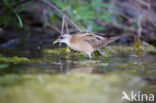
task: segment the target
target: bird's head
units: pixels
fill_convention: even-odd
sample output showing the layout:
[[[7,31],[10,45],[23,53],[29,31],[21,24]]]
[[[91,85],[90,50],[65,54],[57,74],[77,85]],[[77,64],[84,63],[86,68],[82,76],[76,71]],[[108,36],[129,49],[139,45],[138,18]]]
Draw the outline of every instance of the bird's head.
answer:
[[[58,39],[53,42],[53,44],[60,43],[58,42],[63,43],[69,44],[69,43],[71,36],[70,34],[63,34],[65,35],[61,35]]]

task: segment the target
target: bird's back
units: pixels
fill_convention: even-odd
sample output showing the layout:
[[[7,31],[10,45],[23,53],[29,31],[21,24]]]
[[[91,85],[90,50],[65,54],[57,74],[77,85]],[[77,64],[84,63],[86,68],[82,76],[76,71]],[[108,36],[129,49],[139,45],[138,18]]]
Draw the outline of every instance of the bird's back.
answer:
[[[71,35],[73,36],[73,39],[71,40],[74,44],[74,41],[76,43],[80,43],[81,45],[86,44],[91,45],[92,48],[97,49],[107,45],[108,44],[118,39],[119,37],[120,36],[112,35],[105,35],[101,34],[87,33],[79,33]]]

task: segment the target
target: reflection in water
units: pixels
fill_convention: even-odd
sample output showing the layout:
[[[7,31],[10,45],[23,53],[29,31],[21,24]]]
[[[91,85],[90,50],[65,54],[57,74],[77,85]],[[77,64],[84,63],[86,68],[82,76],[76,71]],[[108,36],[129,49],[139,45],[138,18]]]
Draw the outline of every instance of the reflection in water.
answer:
[[[111,48],[112,49],[106,48],[102,51],[107,54],[106,55],[91,59],[88,59],[88,57],[80,54],[76,52],[67,53],[66,54],[65,49],[59,48],[61,49],[49,49],[48,53],[41,50],[35,52],[30,50],[24,51],[26,50],[10,50],[4,49],[0,51],[0,52],[10,56],[15,56],[31,58],[29,59],[33,61],[29,63],[17,64],[10,64],[10,68],[0,70],[0,74],[16,73],[17,74],[67,74],[74,73],[78,72],[90,74],[96,73],[97,74],[106,74],[112,72],[120,72],[131,73],[136,74],[146,79],[147,78],[153,78],[155,81],[156,67],[156,63],[155,54],[150,53],[146,52],[141,53],[140,57],[136,55],[132,49],[131,47],[130,50],[126,50],[130,47],[125,47],[126,49],[122,48],[123,50],[118,49],[118,47],[111,47]]]
[[[103,72],[98,70],[97,68],[93,67],[80,67],[78,68],[73,68],[69,71],[67,72],[68,74],[80,72],[81,73],[88,73],[86,74],[99,73],[97,74],[101,73],[105,73]]]
[[[88,58],[84,56],[82,56],[78,54],[75,55],[73,52],[69,53],[63,53],[65,52],[57,53],[59,50],[56,52],[53,52],[53,48],[52,50],[51,48],[52,54],[46,54],[41,51],[39,52],[35,52],[35,53],[32,51],[26,52],[28,51],[17,51],[11,50],[13,51],[7,51],[6,53],[13,56],[14,55],[19,55],[19,57],[27,57],[33,60],[33,62],[31,63],[19,64],[13,65],[15,64],[11,64],[11,67],[7,69],[1,70],[0,72],[7,73],[31,73],[29,74],[36,73],[34,74],[39,73],[39,74],[46,73],[50,74],[63,73],[80,72],[89,73],[103,73],[103,71],[108,72],[121,71],[125,70],[132,71],[132,72],[137,71],[138,73],[139,74],[145,76],[154,76],[156,63],[155,55],[144,53],[139,57],[135,56],[134,52],[120,52],[115,54],[111,54],[111,56],[107,57],[101,57],[90,59],[88,61]],[[5,49],[4,53],[6,51]]]

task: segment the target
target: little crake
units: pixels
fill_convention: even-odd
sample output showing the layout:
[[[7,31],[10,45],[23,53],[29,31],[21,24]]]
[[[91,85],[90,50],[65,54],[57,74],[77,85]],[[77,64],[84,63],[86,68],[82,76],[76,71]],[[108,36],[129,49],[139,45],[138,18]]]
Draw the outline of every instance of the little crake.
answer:
[[[100,48],[101,48],[114,41],[118,39],[120,37],[118,36],[103,35],[101,34],[90,33],[86,32],[88,33],[78,33],[74,34],[70,35],[72,34],[67,34],[61,35],[56,41],[55,40],[53,44],[60,42],[63,43],[67,44],[67,46],[68,46],[72,49],[76,51],[83,52],[89,56],[91,59],[92,57],[92,55],[94,51],[98,50],[99,52],[100,53],[101,53]]]

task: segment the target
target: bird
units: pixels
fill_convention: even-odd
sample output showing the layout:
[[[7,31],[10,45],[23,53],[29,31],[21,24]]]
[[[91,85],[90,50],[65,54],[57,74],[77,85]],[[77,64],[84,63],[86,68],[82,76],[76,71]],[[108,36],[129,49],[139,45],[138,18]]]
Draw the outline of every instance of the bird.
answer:
[[[53,42],[53,44],[60,43],[64,43],[70,48],[76,51],[85,53],[86,54],[90,57],[88,58],[92,58],[93,56],[94,51],[98,51],[99,54],[102,54],[101,50],[99,49],[114,41],[118,39],[119,37],[120,36],[112,35],[105,35],[100,33],[84,32],[77,32],[79,33],[69,34],[65,34],[61,35],[58,39]]]

